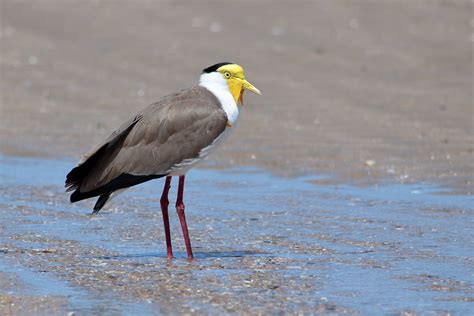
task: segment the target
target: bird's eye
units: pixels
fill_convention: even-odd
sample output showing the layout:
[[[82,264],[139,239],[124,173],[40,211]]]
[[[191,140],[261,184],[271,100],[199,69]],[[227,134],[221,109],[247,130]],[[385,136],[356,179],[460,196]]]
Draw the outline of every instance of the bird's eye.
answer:
[[[228,72],[225,72],[224,75],[226,78],[230,78],[231,76],[232,75]]]

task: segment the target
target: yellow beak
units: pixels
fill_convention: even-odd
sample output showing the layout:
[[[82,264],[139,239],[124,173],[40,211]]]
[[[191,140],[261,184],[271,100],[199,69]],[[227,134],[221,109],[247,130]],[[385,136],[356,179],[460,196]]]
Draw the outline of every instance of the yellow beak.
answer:
[[[261,95],[261,92],[255,87],[250,83],[246,80],[244,79],[242,80],[243,84],[242,85],[244,89],[248,90],[255,93],[259,95]]]

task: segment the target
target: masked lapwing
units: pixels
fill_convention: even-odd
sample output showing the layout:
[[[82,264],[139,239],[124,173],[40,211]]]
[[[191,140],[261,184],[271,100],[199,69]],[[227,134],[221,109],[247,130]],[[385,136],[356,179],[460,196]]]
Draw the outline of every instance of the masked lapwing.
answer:
[[[244,69],[237,64],[225,62],[213,65],[203,70],[198,85],[167,96],[143,109],[126,122],[106,139],[88,152],[78,165],[67,174],[65,185],[68,191],[74,191],[70,197],[71,203],[90,198],[98,197],[93,213],[99,212],[110,199],[127,188],[150,180],[165,177],[165,183],[160,202],[163,217],[168,259],[173,257],[168,212],[168,194],[173,176],[179,176],[176,210],[180,221],[186,246],[188,258],[193,257],[185,216],[183,199],[185,176],[188,171],[217,147],[235,127],[239,116],[238,103],[243,104],[243,94],[246,89],[260,95],[260,91],[245,79]]]

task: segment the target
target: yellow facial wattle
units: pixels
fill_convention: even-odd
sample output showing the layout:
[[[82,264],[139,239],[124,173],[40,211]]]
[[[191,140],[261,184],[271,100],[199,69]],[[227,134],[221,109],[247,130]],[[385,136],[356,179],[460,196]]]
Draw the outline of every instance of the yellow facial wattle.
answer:
[[[241,82],[240,81],[235,79],[236,78],[232,78],[228,80],[227,81],[229,88],[230,91],[237,105],[240,98],[241,94],[243,90],[243,86]]]

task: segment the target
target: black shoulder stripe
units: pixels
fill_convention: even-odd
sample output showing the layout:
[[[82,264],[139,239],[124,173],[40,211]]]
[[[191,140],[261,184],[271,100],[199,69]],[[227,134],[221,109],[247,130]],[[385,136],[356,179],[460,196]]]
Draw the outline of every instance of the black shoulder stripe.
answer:
[[[205,73],[211,73],[217,71],[217,69],[225,65],[233,64],[234,63],[226,62],[221,62],[204,69],[203,70],[202,72]]]

